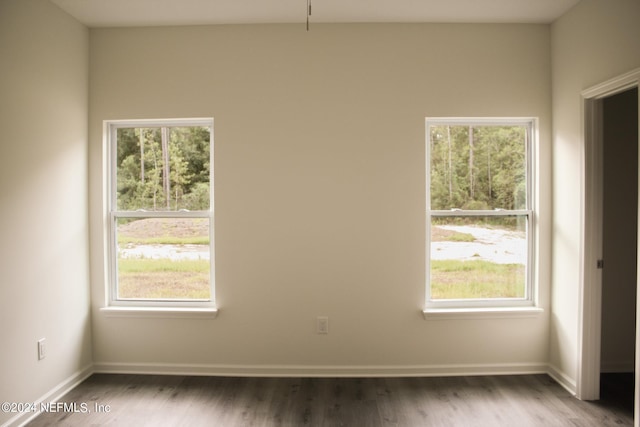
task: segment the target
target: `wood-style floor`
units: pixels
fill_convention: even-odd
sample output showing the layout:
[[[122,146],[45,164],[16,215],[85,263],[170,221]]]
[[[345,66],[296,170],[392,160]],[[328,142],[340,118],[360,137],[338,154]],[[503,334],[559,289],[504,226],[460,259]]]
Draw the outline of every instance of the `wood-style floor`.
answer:
[[[593,402],[578,401],[547,375],[401,378],[261,378],[119,375],[95,374],[59,401],[76,405],[77,412],[43,413],[28,426],[222,426],[226,427],[265,426],[403,426],[487,426],[546,426],[633,426],[633,397],[630,404],[619,397]],[[91,413],[82,413],[84,407]]]

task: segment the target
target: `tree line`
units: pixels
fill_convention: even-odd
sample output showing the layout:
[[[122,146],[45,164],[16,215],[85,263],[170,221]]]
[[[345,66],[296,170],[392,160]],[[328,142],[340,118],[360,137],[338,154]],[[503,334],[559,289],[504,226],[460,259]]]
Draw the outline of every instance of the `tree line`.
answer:
[[[430,145],[429,149],[431,210],[466,209],[470,210],[519,209],[526,209],[526,157],[527,135],[526,128],[522,126],[478,126],[443,125],[430,127]]]
[[[118,128],[117,133],[117,204],[119,210],[136,210],[140,209],[153,210],[208,210],[210,205],[210,130],[206,127],[162,127],[158,128]]]
[[[429,149],[431,210],[465,209],[474,210],[486,210],[501,209],[510,210],[526,208],[526,144],[527,132],[524,126],[483,126],[439,125],[430,127],[430,145]],[[117,204],[119,210],[135,210],[139,209],[156,210],[208,210],[210,202],[210,130],[206,127],[162,127],[158,128],[119,128],[117,132]]]

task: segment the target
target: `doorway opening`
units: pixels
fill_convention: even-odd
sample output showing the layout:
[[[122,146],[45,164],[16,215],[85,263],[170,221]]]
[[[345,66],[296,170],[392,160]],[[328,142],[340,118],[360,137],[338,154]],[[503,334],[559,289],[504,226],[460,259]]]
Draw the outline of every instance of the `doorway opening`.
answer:
[[[638,114],[640,73],[639,69],[593,87],[583,92],[584,120],[584,164],[582,202],[581,206],[583,230],[581,252],[580,323],[578,369],[576,393],[578,398],[585,400],[598,400],[600,396],[601,374],[618,373],[625,371],[634,372],[634,393],[637,398],[632,398],[637,424],[640,411],[638,397],[640,393],[640,381],[638,376],[640,363],[640,340],[638,332],[638,273],[638,182],[640,177],[638,171]],[[618,104],[623,97],[634,103],[635,113],[627,114],[626,128],[636,132],[627,137],[626,147],[636,149],[623,155],[613,148],[620,123],[616,123]],[[623,156],[632,163],[631,176],[627,176],[624,185],[614,180],[605,184],[605,144],[610,162],[608,176],[628,167],[620,164]],[[626,228],[626,242],[615,247],[615,238],[610,238],[610,227],[605,226],[605,221],[616,222]],[[617,293],[626,292],[625,305],[634,305],[626,312],[627,320],[618,318]],[[625,190],[633,196],[623,202],[613,200],[605,209],[605,192],[607,199],[619,190]],[[614,276],[618,269],[617,262],[625,262],[624,278]],[[611,240],[606,244],[615,251],[605,257],[605,239]],[[625,323],[625,329],[632,328],[631,332],[616,329],[621,323]],[[622,282],[626,283],[624,292],[615,288]],[[625,213],[624,221],[616,214]],[[615,190],[604,187],[609,184],[613,185]],[[624,254],[615,255],[616,250]],[[635,355],[629,356],[631,350]]]
[[[600,400],[611,402],[632,415],[634,404],[634,389],[637,285],[638,207],[638,88],[634,87],[602,99],[602,106],[603,218],[602,226],[603,250],[600,368]]]

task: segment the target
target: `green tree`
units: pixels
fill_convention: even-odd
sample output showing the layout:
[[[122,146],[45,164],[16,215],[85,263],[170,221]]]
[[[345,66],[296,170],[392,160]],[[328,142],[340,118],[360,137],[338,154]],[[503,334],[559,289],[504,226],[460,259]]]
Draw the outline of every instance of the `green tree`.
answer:
[[[209,208],[209,192],[204,190],[204,186],[209,189],[210,163],[210,130],[205,127],[180,127],[176,128],[118,128],[117,143],[117,201],[119,209],[128,210],[146,209],[150,210],[169,209],[183,209],[200,210]]]
[[[522,209],[526,207],[526,132],[523,126],[478,126],[447,125],[430,127],[430,180],[431,209],[445,210],[457,208],[477,210],[497,209]]]

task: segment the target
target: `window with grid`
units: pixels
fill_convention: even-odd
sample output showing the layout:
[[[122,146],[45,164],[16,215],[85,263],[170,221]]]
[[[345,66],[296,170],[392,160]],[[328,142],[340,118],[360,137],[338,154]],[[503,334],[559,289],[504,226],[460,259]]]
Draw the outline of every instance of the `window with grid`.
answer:
[[[212,119],[176,119],[172,120],[143,120],[111,121],[104,123],[109,153],[109,194],[107,218],[109,238],[109,298],[111,305],[158,306],[212,306],[214,298],[213,213],[213,170]]]
[[[448,118],[426,120],[426,188],[427,194],[426,225],[427,307],[441,308],[532,306],[535,295],[533,262],[534,222],[532,176],[534,170],[532,152],[536,121],[532,119],[481,119]]]

